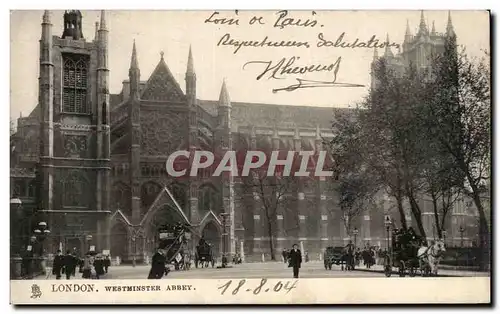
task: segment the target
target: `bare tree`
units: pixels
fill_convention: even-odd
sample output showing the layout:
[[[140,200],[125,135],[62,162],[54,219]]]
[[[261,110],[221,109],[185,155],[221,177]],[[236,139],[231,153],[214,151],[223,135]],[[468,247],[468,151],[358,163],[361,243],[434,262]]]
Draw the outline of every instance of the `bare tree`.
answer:
[[[251,176],[247,180],[243,180],[242,186],[245,191],[253,191],[253,201],[258,203],[261,207],[265,217],[264,226],[267,235],[271,259],[275,261],[275,246],[277,226],[277,217],[280,207],[286,207],[285,205],[292,201],[289,195],[295,178],[290,176],[283,176],[278,173],[272,176],[267,175],[267,169],[252,169],[250,172]]]

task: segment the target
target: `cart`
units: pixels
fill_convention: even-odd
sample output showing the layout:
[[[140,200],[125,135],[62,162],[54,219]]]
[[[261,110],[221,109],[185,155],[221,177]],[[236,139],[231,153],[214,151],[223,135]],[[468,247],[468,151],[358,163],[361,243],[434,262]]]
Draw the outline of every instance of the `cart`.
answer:
[[[416,235],[406,230],[402,230],[394,229],[392,232],[392,244],[384,258],[384,272],[387,278],[391,276],[395,267],[400,277],[404,277],[408,275],[412,277],[416,276],[417,270],[420,269],[418,255],[417,257],[419,239]]]

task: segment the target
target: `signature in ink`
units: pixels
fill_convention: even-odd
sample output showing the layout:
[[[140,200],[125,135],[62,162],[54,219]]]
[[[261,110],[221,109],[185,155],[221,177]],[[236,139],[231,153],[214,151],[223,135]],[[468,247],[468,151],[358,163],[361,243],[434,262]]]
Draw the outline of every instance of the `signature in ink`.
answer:
[[[315,72],[332,72],[332,80],[325,81],[304,79],[305,78],[296,78],[297,83],[286,87],[273,89],[273,93],[276,93],[280,91],[286,91],[290,92],[300,89],[326,87],[363,87],[365,86],[360,84],[344,83],[337,82],[337,76],[339,71],[342,58],[338,57],[332,64],[313,64],[302,66],[296,66],[294,63],[300,59],[300,57],[295,57],[288,58],[283,58],[275,64],[271,61],[250,61],[244,64],[243,69],[248,65],[257,64],[263,64],[267,67],[256,77],[256,81],[266,77],[269,79],[284,79],[287,75],[294,74],[303,74]]]

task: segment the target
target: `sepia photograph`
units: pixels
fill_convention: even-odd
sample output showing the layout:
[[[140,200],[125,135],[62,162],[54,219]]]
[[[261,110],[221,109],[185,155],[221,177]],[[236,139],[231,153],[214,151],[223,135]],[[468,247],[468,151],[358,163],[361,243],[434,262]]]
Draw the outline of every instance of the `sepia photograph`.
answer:
[[[491,303],[490,279],[492,268],[491,157],[491,127],[490,12],[449,10],[367,11],[221,10],[203,11],[123,10],[11,10],[10,15],[10,258],[11,302],[15,304],[86,303],[157,303],[161,304],[284,303]],[[333,283],[347,286],[339,296],[326,292]],[[386,286],[402,297],[378,297]],[[412,287],[422,292],[409,296]]]

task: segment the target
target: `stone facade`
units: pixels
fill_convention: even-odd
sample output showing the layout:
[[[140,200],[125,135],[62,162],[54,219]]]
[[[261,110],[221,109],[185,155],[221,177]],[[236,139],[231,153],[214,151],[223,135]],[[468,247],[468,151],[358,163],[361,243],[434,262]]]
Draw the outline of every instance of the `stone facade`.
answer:
[[[103,11],[93,41],[86,41],[78,27],[82,17],[79,11],[66,12],[70,24],[75,22],[76,30],[65,29],[63,38],[53,35],[48,11],[44,13],[40,46],[40,101],[29,117],[18,119],[18,131],[13,137],[11,176],[13,190],[11,194],[21,198],[25,206],[37,207],[52,230],[49,249],[54,249],[61,243],[66,250],[74,247],[83,252],[92,244],[99,250],[110,249],[113,256],[120,256],[122,260],[141,259],[155,248],[158,226],[176,221],[188,222],[192,227],[194,243],[202,235],[214,244],[216,251],[221,252],[222,236],[227,235],[227,251],[233,253],[243,251],[248,260],[268,253],[270,244],[268,222],[272,220],[272,238],[276,254],[295,243],[302,242],[309,253],[315,254],[328,245],[344,245],[349,239],[342,221],[332,178],[298,179],[285,196],[292,201],[280,206],[270,218],[259,204],[259,194],[247,186],[242,178],[216,177],[203,173],[197,177],[175,178],[168,176],[165,165],[168,156],[176,150],[209,150],[221,155],[227,150],[321,150],[322,139],[332,138],[331,123],[334,111],[339,109],[231,102],[226,84],[222,82],[219,101],[200,100],[196,96],[196,76],[193,53],[188,51],[184,91],[170,71],[163,52],[156,68],[147,80],[141,80],[139,57],[133,44],[129,74],[119,94],[110,94],[108,88],[107,26]],[[383,246],[386,240],[383,217],[394,206],[380,197],[383,210],[369,209],[352,224],[360,230],[357,240],[358,246],[367,243]],[[222,224],[221,212],[228,215],[226,229]],[[79,101],[75,95],[84,95],[84,101]],[[84,74],[71,81],[74,73]],[[90,244],[87,235],[93,235]]]

